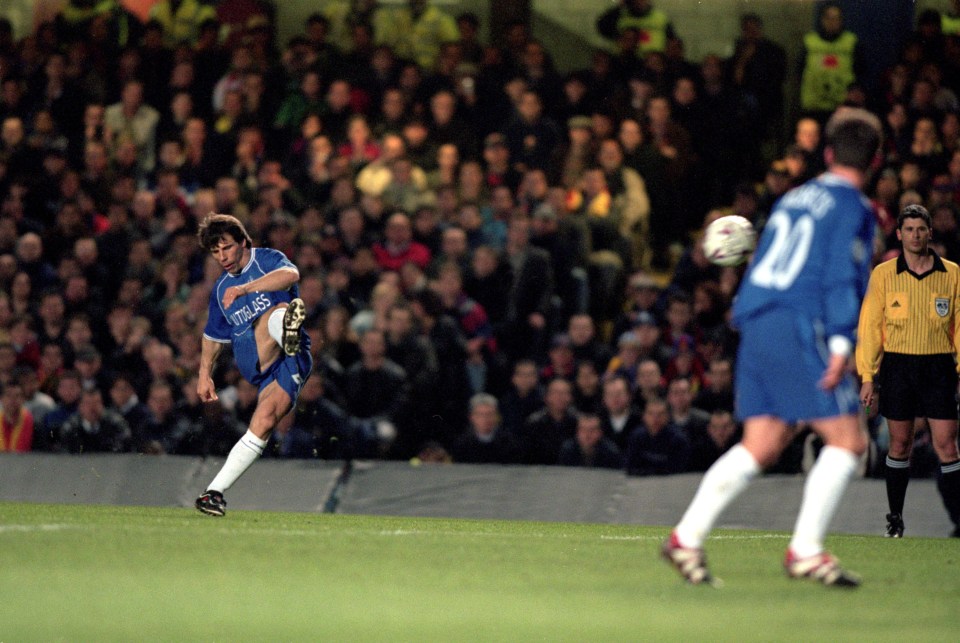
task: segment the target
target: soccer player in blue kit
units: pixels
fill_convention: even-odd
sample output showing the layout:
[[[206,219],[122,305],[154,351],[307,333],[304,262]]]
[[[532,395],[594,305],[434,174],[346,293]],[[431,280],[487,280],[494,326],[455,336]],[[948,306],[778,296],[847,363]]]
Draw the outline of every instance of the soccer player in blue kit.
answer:
[[[242,376],[259,388],[258,401],[247,432],[232,449],[220,471],[195,502],[198,511],[213,516],[224,516],[226,503],[222,495],[262,454],[270,434],[277,424],[293,407],[300,390],[312,370],[309,338],[302,327],[306,314],[304,302],[298,297],[299,270],[282,252],[268,248],[254,248],[250,236],[240,221],[229,215],[211,214],[201,222],[198,233],[199,245],[212,254],[224,271],[215,283],[210,295],[208,319],[203,333],[197,392],[203,402],[218,400],[211,372],[224,344],[232,344],[235,361]]]
[[[720,514],[763,469],[775,463],[795,434],[798,421],[808,422],[826,444],[807,476],[800,509],[783,565],[789,578],[809,578],[829,586],[856,587],[861,583],[858,576],[845,570],[823,546],[829,523],[869,441],[859,423],[859,388],[848,368],[858,321],[860,303],[866,290],[871,266],[874,217],[861,191],[882,139],[879,119],[865,110],[841,106],[827,124],[825,155],[828,171],[785,194],[774,207],[733,305],[734,322],[742,332],[736,368],[736,412],[744,422],[743,439],[708,469],[690,505],[660,551],[688,582],[714,584],[702,546]]]

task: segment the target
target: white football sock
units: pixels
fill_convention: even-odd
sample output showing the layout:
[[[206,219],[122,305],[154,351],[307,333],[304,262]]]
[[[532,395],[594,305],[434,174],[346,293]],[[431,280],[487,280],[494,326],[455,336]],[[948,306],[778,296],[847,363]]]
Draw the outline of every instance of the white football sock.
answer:
[[[803,558],[815,555],[823,551],[826,533],[844,492],[857,467],[859,459],[855,454],[848,450],[832,446],[825,446],[821,451],[814,465],[808,474],[804,489],[804,493],[793,536],[789,546],[796,557]]]
[[[267,325],[269,334],[278,344],[282,349],[283,345],[282,337],[283,335],[283,321],[285,314],[286,308],[278,308],[269,315]]]
[[[259,438],[248,430],[242,438],[234,445],[221,469],[207,489],[223,492],[230,488],[233,484],[262,454],[267,442]]]
[[[686,547],[700,548],[711,530],[716,520],[725,508],[736,498],[761,471],[759,464],[749,451],[738,443],[715,462],[705,474],[693,499],[681,520],[674,530],[681,544]]]

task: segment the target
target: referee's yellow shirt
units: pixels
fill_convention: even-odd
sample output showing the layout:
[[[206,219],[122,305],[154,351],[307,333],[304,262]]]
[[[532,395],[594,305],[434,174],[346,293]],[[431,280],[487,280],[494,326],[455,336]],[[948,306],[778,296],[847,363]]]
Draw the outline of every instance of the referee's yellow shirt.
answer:
[[[884,352],[918,355],[947,354],[960,355],[960,317],[957,313],[957,306],[960,301],[960,266],[933,253],[934,262],[932,270],[919,276],[909,270],[902,256],[879,264],[872,272],[860,313],[856,354],[857,369],[863,381],[873,381]]]

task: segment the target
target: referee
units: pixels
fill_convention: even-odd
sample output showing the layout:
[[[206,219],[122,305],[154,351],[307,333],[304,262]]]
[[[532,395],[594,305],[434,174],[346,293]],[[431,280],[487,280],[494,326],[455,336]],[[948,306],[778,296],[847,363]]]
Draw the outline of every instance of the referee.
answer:
[[[952,536],[960,538],[960,456],[957,445],[958,427],[957,409],[958,367],[956,356],[960,354],[960,316],[956,310],[960,299],[960,266],[937,255],[928,245],[931,238],[931,216],[920,204],[904,207],[897,220],[897,236],[904,250],[900,256],[880,264],[873,270],[860,313],[856,362],[862,381],[860,400],[867,408],[879,398],[879,411],[887,420],[890,437],[885,473],[889,510],[886,537],[901,538],[904,530],[903,507],[909,479],[910,458],[914,442],[914,418],[927,417],[940,467],[938,488],[950,518],[955,526]]]

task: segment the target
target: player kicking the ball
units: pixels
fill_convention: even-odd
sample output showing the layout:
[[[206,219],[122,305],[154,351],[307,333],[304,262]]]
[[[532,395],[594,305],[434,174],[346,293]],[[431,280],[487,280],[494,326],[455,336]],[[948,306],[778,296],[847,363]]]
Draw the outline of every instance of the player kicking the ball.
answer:
[[[273,249],[252,247],[251,238],[239,220],[229,215],[211,214],[201,222],[198,234],[199,245],[212,254],[224,271],[214,285],[210,297],[208,318],[203,334],[197,391],[202,402],[218,400],[211,374],[222,345],[230,343],[241,375],[259,388],[258,401],[247,432],[232,449],[220,471],[195,503],[198,510],[211,516],[224,516],[226,503],[222,496],[262,453],[270,434],[277,424],[291,409],[312,368],[309,338],[301,328],[306,315],[304,303],[298,296],[299,271],[283,253]]]
[[[785,571],[790,578],[809,578],[830,586],[857,587],[860,578],[844,569],[823,547],[828,525],[867,445],[867,438],[858,421],[858,387],[847,370],[861,303],[870,274],[874,217],[861,191],[881,140],[879,119],[863,109],[840,108],[827,123],[825,157],[829,171],[784,195],[774,207],[733,306],[734,321],[742,333],[736,368],[737,413],[745,421],[743,438],[707,471],[692,502],[662,548],[662,554],[689,583],[714,583],[702,547],[718,516],[764,468],[774,464],[795,433],[794,424],[805,419],[826,443],[806,479],[802,502],[784,562]]]

